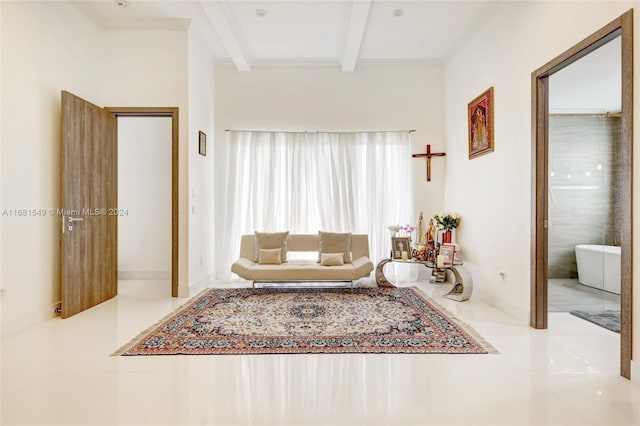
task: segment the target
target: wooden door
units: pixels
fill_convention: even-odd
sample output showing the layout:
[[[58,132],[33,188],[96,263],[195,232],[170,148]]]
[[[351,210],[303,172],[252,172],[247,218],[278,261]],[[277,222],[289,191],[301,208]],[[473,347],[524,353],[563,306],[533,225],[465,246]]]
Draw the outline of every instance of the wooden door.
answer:
[[[62,144],[61,151],[61,234],[61,254],[60,258],[62,318],[66,318],[114,297],[117,293],[117,123],[114,115],[64,90],[62,96],[61,127]]]

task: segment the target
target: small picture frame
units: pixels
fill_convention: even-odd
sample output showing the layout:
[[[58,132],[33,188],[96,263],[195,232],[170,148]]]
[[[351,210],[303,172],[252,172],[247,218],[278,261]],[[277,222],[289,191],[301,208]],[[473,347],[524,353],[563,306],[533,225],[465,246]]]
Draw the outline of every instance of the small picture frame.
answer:
[[[441,244],[439,251],[439,255],[444,256],[444,266],[449,267],[453,266],[455,258],[455,245],[451,244]]]
[[[494,112],[493,103],[494,105],[493,87],[491,87],[474,99],[468,105],[468,154],[470,160],[477,157],[494,151]]]
[[[206,156],[206,135],[203,131],[199,131],[199,154],[203,156]]]
[[[392,258],[395,260],[407,260],[411,259],[412,255],[410,241],[409,237],[391,237],[392,251]]]

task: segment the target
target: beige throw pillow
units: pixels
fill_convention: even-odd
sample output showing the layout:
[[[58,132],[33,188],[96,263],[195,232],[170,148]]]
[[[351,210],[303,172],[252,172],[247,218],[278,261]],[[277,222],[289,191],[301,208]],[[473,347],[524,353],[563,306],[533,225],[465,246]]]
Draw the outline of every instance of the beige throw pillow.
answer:
[[[320,260],[321,265],[326,266],[340,266],[344,265],[344,257],[343,253],[320,253],[321,262]]]
[[[259,253],[258,264],[281,264],[281,248],[275,248],[273,249],[259,249]]]
[[[254,262],[259,262],[259,249],[270,249],[281,248],[281,255],[280,259],[282,263],[287,262],[287,239],[290,231],[275,233],[262,233],[255,231],[255,245]]]
[[[351,263],[351,233],[332,233],[319,231],[319,257],[318,262],[322,262],[320,257],[322,253],[343,253],[343,263]]]

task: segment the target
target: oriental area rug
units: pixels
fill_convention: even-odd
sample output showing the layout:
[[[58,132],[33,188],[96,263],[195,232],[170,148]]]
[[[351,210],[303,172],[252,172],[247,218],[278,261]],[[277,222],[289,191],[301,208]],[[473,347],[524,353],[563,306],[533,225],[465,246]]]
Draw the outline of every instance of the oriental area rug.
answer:
[[[113,355],[173,355],[336,353],[376,353],[477,354],[495,353],[494,349],[469,327],[456,320],[415,288],[242,288],[238,289],[207,289],[117,351]]]

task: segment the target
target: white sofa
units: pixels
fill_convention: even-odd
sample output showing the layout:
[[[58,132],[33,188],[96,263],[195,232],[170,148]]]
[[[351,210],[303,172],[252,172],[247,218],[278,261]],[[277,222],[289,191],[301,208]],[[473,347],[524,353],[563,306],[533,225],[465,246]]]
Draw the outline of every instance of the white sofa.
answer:
[[[289,256],[289,260],[280,264],[260,264],[254,261],[255,253],[255,235],[241,235],[240,257],[232,266],[231,271],[245,279],[254,281],[351,281],[366,277],[373,271],[374,267],[369,257],[368,236],[363,234],[351,234],[351,255],[352,263],[346,263],[340,266],[323,266],[315,260],[296,260]],[[287,252],[318,252],[319,242],[319,235],[295,234],[289,234],[287,241]]]

